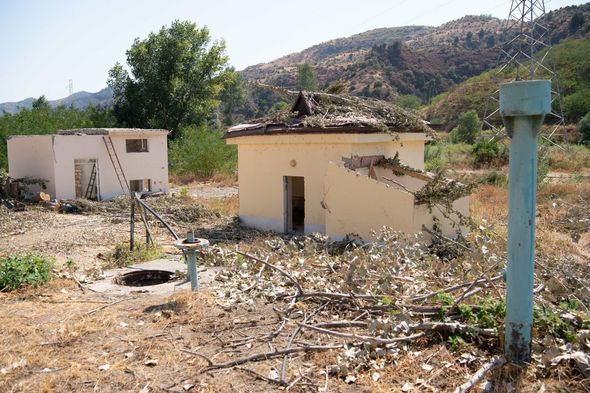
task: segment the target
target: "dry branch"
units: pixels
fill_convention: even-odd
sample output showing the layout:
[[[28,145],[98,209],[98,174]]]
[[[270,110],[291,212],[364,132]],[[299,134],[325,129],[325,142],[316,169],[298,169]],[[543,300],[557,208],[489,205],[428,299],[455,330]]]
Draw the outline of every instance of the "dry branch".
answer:
[[[464,393],[468,392],[478,383],[483,379],[488,372],[496,368],[501,366],[507,362],[503,357],[496,357],[489,362],[485,364],[465,383],[455,389],[454,393]]]
[[[246,253],[239,251],[234,251],[238,254],[244,256],[260,263],[273,269],[277,271],[286,277],[290,281],[294,284],[297,289],[298,295],[302,295],[304,292],[302,288],[298,282],[288,273],[284,270],[268,262]]]
[[[308,346],[291,348],[283,350],[259,353],[246,357],[222,363],[214,364],[201,370],[200,373],[203,373],[219,369],[224,369],[229,368],[250,362],[267,360],[283,356],[289,354],[303,352],[305,353],[310,352],[317,352],[342,348],[342,345],[317,345],[313,346]]]
[[[336,337],[347,338],[376,344],[380,344],[384,345],[398,342],[409,341],[420,337],[424,335],[424,333],[420,333],[408,336],[391,338],[392,339],[386,339],[377,337],[357,335],[357,334],[339,332],[323,328],[312,325],[307,325],[302,323],[298,323],[300,326],[326,334],[336,336]]]

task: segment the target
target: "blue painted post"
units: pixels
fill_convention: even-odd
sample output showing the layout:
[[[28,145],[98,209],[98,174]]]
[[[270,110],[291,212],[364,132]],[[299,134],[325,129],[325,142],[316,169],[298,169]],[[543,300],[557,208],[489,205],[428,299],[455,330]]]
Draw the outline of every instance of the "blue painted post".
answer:
[[[198,282],[198,278],[196,256],[196,249],[186,249],[187,259],[187,268],[192,290],[197,290],[199,286]],[[186,243],[192,244],[195,243],[194,233],[192,231],[187,233]]]
[[[537,186],[537,135],[545,114],[550,113],[551,82],[545,80],[515,81],[500,86],[500,111],[507,131],[511,139],[509,162],[509,204],[508,227],[508,265],[506,273],[506,312],[504,349],[506,358],[509,362],[521,364],[530,360],[531,350],[531,339],[533,316],[533,294],[536,190]]]

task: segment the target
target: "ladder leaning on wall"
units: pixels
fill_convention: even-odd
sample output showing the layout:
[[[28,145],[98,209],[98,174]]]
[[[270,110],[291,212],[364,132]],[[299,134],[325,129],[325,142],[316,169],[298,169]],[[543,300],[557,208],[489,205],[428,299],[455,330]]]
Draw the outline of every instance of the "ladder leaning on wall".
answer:
[[[104,135],[103,138],[104,143],[116,174],[118,180],[124,193],[128,195],[130,194],[130,189],[122,167],[115,149],[110,135]]]

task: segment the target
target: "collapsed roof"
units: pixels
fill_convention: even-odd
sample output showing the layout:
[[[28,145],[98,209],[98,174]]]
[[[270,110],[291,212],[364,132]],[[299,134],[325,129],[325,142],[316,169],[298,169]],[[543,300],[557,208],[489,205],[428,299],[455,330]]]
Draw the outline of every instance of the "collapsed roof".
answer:
[[[240,124],[229,128],[225,134],[226,138],[253,135],[295,134],[314,133],[390,133],[417,132],[432,135],[433,131],[428,127],[424,121],[413,114],[390,103],[376,99],[316,92],[308,92],[302,91],[298,96],[292,107],[269,115],[246,124]]]

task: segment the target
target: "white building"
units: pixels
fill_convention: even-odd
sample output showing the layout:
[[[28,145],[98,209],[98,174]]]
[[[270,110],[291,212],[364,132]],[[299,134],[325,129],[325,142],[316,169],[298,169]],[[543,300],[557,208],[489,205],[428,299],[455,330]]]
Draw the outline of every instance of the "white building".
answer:
[[[9,175],[14,178],[28,177],[45,180],[47,188],[43,191],[58,199],[70,199],[83,198],[101,200],[108,200],[118,195],[127,194],[131,191],[144,192],[167,192],[169,188],[168,177],[167,136],[169,131],[156,129],[95,128],[64,130],[48,135],[10,136],[7,143],[8,155]],[[42,190],[38,188],[29,190],[34,193]]]

